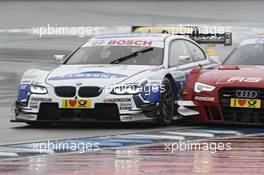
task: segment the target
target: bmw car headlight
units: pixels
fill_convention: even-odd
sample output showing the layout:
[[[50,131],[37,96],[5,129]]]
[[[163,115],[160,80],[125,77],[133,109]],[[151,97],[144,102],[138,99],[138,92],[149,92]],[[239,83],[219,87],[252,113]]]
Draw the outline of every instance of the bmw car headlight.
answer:
[[[36,94],[45,94],[49,91],[46,90],[48,89],[42,86],[32,84],[30,87],[30,92]]]
[[[142,92],[142,87],[138,85],[128,85],[124,86],[120,86],[114,87],[111,93],[111,94],[120,95],[132,95],[137,94],[141,92]]]
[[[205,91],[206,92],[210,92],[214,90],[216,88],[213,86],[209,85],[197,82],[196,82],[194,87],[194,91],[198,93]]]

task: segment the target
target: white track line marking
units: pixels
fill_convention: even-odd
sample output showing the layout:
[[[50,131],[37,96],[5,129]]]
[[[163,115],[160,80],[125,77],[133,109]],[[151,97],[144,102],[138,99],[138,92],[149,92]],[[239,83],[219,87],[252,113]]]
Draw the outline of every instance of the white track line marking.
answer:
[[[6,80],[8,78],[1,76],[0,77],[0,81]]]
[[[223,130],[202,130],[200,131],[206,132],[218,134],[230,134],[241,135],[243,134],[237,131]]]
[[[0,152],[0,158],[1,156],[6,157],[18,157],[18,154],[17,153],[9,152]]]
[[[0,93],[5,93],[3,94],[10,93],[14,94],[14,91],[6,90],[0,90]]]
[[[39,149],[27,148],[1,148],[2,151],[11,152],[17,153],[21,152],[26,153],[43,153],[50,154],[55,153],[53,150],[49,149],[50,150],[46,149],[47,150],[43,149]]]
[[[0,97],[3,98],[9,98],[16,97],[18,95],[16,94],[0,94]]]
[[[187,136],[202,137],[211,137],[209,138],[215,137],[215,135],[210,133],[201,133],[197,132],[199,133],[195,132],[178,132],[174,131],[176,132],[172,131],[161,131],[161,133],[175,135]]]
[[[0,29],[0,33],[32,33],[33,32],[32,28],[26,28],[22,29]]]
[[[124,137],[129,138],[138,138],[136,137],[141,138],[156,139],[162,139],[177,140],[184,140],[186,139],[182,136],[176,136],[160,135],[152,135],[146,134],[148,135],[142,134],[132,134]]]

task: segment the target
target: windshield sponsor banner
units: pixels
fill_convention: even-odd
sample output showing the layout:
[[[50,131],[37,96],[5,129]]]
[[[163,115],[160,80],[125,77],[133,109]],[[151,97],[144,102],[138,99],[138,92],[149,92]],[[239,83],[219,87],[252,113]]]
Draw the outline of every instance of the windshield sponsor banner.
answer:
[[[96,78],[123,78],[128,76],[128,75],[112,73],[103,72],[99,71],[90,71],[92,72],[87,72],[77,73],[61,75],[52,77],[51,77],[47,80],[64,80],[75,79],[79,79]]]
[[[109,45],[132,45],[147,46],[152,46],[152,43],[154,42],[147,40],[111,40],[106,43]]]
[[[163,41],[158,40],[154,40],[136,39],[125,39],[127,38],[122,39],[118,39],[112,38],[114,39],[102,40],[97,40],[93,39],[84,44],[82,47],[102,46],[141,46],[148,47],[146,46],[152,47],[156,47],[163,48],[164,46],[164,45]]]

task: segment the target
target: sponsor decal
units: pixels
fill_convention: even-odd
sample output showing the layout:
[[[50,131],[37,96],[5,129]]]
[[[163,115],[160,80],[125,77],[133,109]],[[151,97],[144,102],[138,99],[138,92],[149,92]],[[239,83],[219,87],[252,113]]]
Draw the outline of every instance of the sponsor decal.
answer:
[[[30,108],[38,108],[38,102],[32,101],[34,102],[30,102]]]
[[[126,102],[126,103],[130,102],[131,104],[131,98],[112,98],[108,99],[104,99],[103,102],[106,103],[122,103]]]
[[[119,105],[119,110],[131,110],[132,108],[132,102],[131,98],[112,98],[110,99],[104,99],[103,102],[106,103],[118,103]]]
[[[61,108],[70,108],[75,109],[73,108],[78,109],[87,108],[91,108],[92,106],[91,107],[92,101],[90,100],[84,100],[80,99],[82,100],[74,99],[63,99],[61,104]]]
[[[199,96],[195,96],[195,98],[194,99],[198,101],[205,101],[212,102],[216,99],[213,97],[207,97]]]
[[[40,102],[50,102],[53,100],[51,98],[37,97],[31,97],[31,101]]]
[[[235,98],[231,98],[230,105],[231,107],[244,108],[261,108],[261,100],[257,99],[245,99]]]
[[[119,109],[122,110],[131,110],[132,108],[132,103],[120,103],[120,105]]]
[[[47,80],[63,80],[76,79],[80,79],[97,78],[123,78],[128,76],[128,75],[112,73],[103,72],[99,71],[89,71],[91,72],[87,72],[77,73],[69,74],[58,76],[51,77]]]
[[[180,71],[175,71],[177,72],[173,72],[173,76],[175,77],[173,77],[175,81],[185,81],[186,79],[186,77],[184,73]]]
[[[238,76],[240,77],[233,77],[227,80],[227,82],[239,82],[252,83],[256,83],[261,81],[262,79],[263,81],[263,78],[255,77],[244,77]]]
[[[131,116],[122,116],[121,120],[124,121],[129,121],[133,119],[133,117]]]
[[[150,46],[152,45],[152,41],[148,40],[111,40],[106,44],[111,45],[130,45],[145,46]]]

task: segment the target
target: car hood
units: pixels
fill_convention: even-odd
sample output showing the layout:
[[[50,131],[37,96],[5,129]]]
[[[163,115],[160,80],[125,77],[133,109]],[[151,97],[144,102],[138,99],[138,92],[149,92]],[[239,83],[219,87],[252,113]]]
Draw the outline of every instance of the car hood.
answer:
[[[124,81],[134,76],[149,70],[155,66],[130,65],[61,65],[61,66],[50,72],[46,79],[46,83],[47,83],[53,86],[76,86],[76,84],[80,84],[83,86],[102,86],[112,84],[116,84]]]
[[[246,86],[248,87],[263,88],[264,82],[264,66],[221,66],[216,69],[207,71],[203,71],[201,72],[197,81],[203,83],[216,86],[216,87],[220,87],[224,86],[226,87],[230,86],[235,87],[242,87]]]

